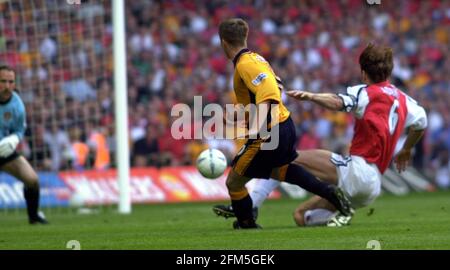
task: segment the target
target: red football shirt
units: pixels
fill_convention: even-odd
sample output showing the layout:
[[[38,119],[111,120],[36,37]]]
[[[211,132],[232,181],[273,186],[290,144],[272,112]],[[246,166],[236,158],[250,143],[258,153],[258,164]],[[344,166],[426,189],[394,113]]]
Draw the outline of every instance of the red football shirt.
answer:
[[[375,163],[382,174],[386,170],[390,163],[398,140],[405,126],[408,110],[406,103],[406,96],[394,86],[387,81],[368,86],[365,90],[368,100],[361,118],[357,118],[355,124],[353,137],[349,154],[363,157],[369,163]]]

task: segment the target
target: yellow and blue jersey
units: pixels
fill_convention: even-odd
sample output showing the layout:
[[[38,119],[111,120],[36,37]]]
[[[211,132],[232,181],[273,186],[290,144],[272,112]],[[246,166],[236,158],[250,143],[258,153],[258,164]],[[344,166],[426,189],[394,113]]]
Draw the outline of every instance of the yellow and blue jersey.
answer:
[[[273,128],[275,124],[279,124],[279,128],[277,133],[271,134],[270,141],[278,137],[275,141],[279,143],[274,150],[264,150],[260,147],[269,139],[256,138],[258,139],[248,139],[234,159],[232,164],[234,172],[239,175],[251,178],[271,178],[274,168],[279,168],[283,167],[285,173],[286,165],[292,162],[298,156],[295,147],[296,137],[294,125],[289,112],[283,103],[281,97],[281,92],[283,88],[280,80],[275,74],[267,61],[261,56],[244,48],[236,56],[233,61],[235,66],[234,81],[234,87],[237,103],[245,106],[249,104],[258,104],[265,102],[279,105],[274,107],[268,116],[268,128]],[[243,193],[236,196],[241,197]]]
[[[283,88],[281,81],[276,75],[269,64],[262,56],[247,49],[242,49],[236,56],[233,61],[235,66],[234,79],[234,90],[236,95],[237,103],[245,105],[252,104],[258,104],[267,101],[278,104],[278,123],[282,123],[288,119],[290,113],[282,102],[281,96],[281,92]]]

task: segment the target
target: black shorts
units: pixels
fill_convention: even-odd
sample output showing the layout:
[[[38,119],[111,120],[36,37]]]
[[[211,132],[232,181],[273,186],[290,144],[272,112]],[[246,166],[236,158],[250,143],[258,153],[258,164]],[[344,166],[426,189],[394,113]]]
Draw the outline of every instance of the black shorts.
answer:
[[[0,168],[6,164],[16,159],[20,156],[20,154],[16,152],[13,152],[10,156],[3,158],[4,157],[0,157]]]
[[[266,179],[270,178],[273,169],[291,163],[298,155],[295,148],[296,138],[295,126],[290,116],[287,120],[279,124],[279,143],[277,148],[273,150],[263,150],[259,148],[264,141],[261,139],[249,139],[233,160],[232,165],[233,169],[238,175],[253,178],[262,178]]]

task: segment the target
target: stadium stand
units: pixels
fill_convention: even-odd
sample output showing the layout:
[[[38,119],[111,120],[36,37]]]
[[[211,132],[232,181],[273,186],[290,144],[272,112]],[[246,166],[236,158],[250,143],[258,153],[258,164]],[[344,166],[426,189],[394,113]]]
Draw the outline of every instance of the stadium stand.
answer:
[[[449,151],[450,145],[450,83],[447,77],[450,72],[449,49],[450,1],[424,1],[414,0],[384,1],[382,7],[369,6],[361,0],[338,1],[240,1],[230,5],[223,1],[129,1],[126,6],[129,115],[130,146],[146,145],[139,150],[132,148],[132,164],[138,166],[166,166],[191,164],[195,156],[211,142],[207,142],[170,139],[170,110],[175,103],[191,104],[193,95],[202,95],[207,102],[224,104],[232,101],[231,88],[232,66],[222,54],[217,33],[218,22],[227,17],[241,17],[246,19],[254,30],[249,34],[249,49],[254,48],[264,56],[283,80],[286,88],[333,92],[343,91],[345,86],[359,83],[358,54],[371,39],[394,47],[395,55],[394,83],[425,107],[429,115],[429,128],[426,136],[416,149],[414,167],[421,172],[436,177],[436,183],[445,188],[450,187]],[[100,5],[88,5],[82,12],[92,20],[79,19],[71,10],[47,11],[50,16],[69,17],[77,21],[77,31],[71,31],[75,36],[53,34],[56,26],[49,23],[47,27],[21,27],[33,16],[40,16],[31,11],[31,6],[1,4],[0,62],[18,68],[20,77],[19,88],[29,108],[27,142],[21,149],[38,169],[57,171],[67,169],[81,169],[114,167],[114,143],[111,59],[111,21],[109,16],[111,8],[107,0]],[[343,114],[330,113],[308,103],[294,103],[285,98],[298,127],[298,149],[326,148],[336,152],[344,152],[351,137],[351,119]],[[65,43],[82,37],[77,50],[66,50]],[[229,155],[238,148],[233,144],[218,145]],[[99,31],[88,30],[95,24]],[[24,12],[25,16],[19,16],[19,10]],[[92,149],[101,149],[93,154]]]

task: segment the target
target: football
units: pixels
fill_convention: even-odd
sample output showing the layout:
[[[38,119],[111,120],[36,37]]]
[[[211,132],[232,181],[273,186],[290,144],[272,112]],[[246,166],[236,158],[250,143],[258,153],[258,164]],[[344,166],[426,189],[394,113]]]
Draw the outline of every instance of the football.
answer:
[[[197,168],[201,175],[209,179],[213,179],[217,178],[223,174],[227,166],[227,161],[225,156],[220,150],[214,149],[207,149],[200,153],[197,159]]]

